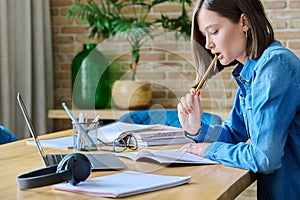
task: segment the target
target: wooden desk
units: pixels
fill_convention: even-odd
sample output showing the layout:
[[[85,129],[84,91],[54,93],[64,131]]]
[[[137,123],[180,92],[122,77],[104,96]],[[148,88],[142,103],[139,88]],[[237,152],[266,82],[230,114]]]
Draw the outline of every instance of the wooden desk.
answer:
[[[248,187],[251,183],[255,181],[255,176],[250,172],[245,170],[218,165],[187,166],[175,167],[167,167],[155,164],[134,162],[128,159],[122,158],[129,170],[133,170],[159,174],[185,176],[191,176],[191,183],[167,189],[128,197],[123,199],[131,199],[136,200],[140,199],[147,200],[157,199],[164,200],[201,199],[234,199],[237,195]],[[32,200],[49,199],[63,200],[70,199],[108,199],[106,198],[96,197],[73,193],[54,190],[49,186],[33,189],[21,191],[18,187],[16,179],[18,175],[43,167],[43,163],[37,151],[35,146],[27,146],[24,139],[10,144],[0,145],[0,169],[1,173],[0,182],[0,199],[20,199],[24,200],[28,199]],[[58,137],[72,134],[71,130],[68,130],[42,136],[41,138]],[[98,171],[92,173],[89,177],[94,177],[117,173],[117,171]],[[65,153],[68,151],[46,148],[46,153]],[[131,180],[122,180],[126,182]]]

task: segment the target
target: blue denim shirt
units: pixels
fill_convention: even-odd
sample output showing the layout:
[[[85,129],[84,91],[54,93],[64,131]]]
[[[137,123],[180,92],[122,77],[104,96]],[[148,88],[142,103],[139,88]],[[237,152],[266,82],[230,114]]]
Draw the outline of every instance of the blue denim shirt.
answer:
[[[239,86],[234,103],[233,108],[222,125],[216,126],[209,125],[202,122],[202,127],[199,134],[193,139],[197,142],[214,142],[205,150],[205,157],[219,162],[225,165],[250,170],[258,174],[258,199],[300,199],[300,61],[292,52],[285,48],[283,48],[279,42],[275,41],[266,49],[261,57],[255,60],[248,60],[244,65],[240,64],[234,69],[233,74]],[[245,142],[250,139],[249,143]]]

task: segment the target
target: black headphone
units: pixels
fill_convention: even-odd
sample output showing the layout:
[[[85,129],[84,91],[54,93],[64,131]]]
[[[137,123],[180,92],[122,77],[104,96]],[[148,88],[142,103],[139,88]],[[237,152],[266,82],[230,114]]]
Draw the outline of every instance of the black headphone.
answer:
[[[21,190],[39,187],[59,183],[65,181],[73,185],[77,185],[78,183],[87,179],[91,172],[92,167],[90,162],[88,158],[83,154],[79,153],[67,154],[58,164],[59,165],[55,165],[48,167],[40,169],[18,176],[17,179],[18,185]]]

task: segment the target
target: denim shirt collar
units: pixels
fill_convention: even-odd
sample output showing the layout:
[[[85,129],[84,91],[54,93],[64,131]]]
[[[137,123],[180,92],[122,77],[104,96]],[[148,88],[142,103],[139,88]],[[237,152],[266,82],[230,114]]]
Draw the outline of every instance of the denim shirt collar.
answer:
[[[240,63],[237,66],[233,71],[232,74],[234,78],[235,78],[237,83],[240,87],[241,88],[243,93],[244,93],[251,80],[255,75],[255,66],[256,66],[259,59],[266,56],[272,49],[277,47],[281,47],[281,46],[280,42],[275,40],[275,41],[270,44],[269,48],[266,49],[266,50],[261,57],[254,59],[255,60],[248,59],[244,65]]]
[[[246,91],[248,86],[250,82],[251,77],[253,77],[254,71],[254,67],[257,62],[257,60],[254,60],[248,59],[244,65],[240,63],[237,66],[233,71],[232,74],[236,81],[242,91],[243,94],[246,95]]]
[[[281,46],[280,42],[275,40],[275,41],[270,44],[269,46],[264,52],[261,56],[253,60],[252,59],[248,59],[245,64],[245,65],[240,64],[235,68],[245,80],[249,81],[254,74],[256,63],[257,65],[258,60],[260,60],[268,55],[270,51],[271,51],[275,48],[281,47]]]

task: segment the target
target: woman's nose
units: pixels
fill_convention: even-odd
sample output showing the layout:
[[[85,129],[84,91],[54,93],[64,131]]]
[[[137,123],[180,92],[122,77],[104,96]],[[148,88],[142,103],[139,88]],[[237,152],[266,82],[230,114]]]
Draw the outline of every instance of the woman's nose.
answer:
[[[212,49],[214,46],[213,42],[212,42],[208,39],[206,39],[206,41],[205,48],[208,49]]]

